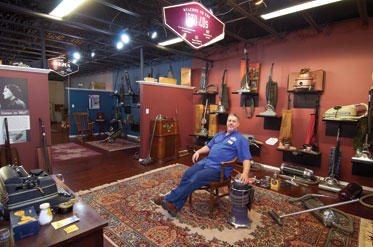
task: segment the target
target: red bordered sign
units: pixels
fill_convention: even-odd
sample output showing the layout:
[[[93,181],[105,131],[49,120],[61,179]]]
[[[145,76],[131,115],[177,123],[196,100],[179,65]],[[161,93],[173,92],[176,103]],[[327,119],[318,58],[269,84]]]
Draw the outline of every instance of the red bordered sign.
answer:
[[[169,6],[163,8],[163,21],[166,26],[191,46],[195,49],[199,49],[223,39],[225,31],[225,24],[212,14],[208,9],[198,2],[189,2],[180,4]]]

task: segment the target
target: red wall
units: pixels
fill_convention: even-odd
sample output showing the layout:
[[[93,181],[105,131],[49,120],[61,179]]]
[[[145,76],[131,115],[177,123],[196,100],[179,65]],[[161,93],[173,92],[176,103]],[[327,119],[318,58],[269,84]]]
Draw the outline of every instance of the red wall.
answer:
[[[11,146],[16,148],[20,157],[20,161],[21,163],[27,171],[38,168],[37,147],[41,147],[41,128],[39,122],[39,118],[42,118],[44,122],[47,135],[47,143],[51,144],[51,136],[49,108],[48,72],[47,70],[41,69],[24,68],[12,67],[17,70],[8,70],[9,66],[0,66],[0,77],[6,77],[25,78],[28,82],[28,95],[30,115],[30,142],[25,143],[11,144]],[[3,144],[0,148],[4,148]]]
[[[249,61],[253,63],[260,62],[261,66],[259,88],[259,107],[256,107],[254,115],[264,111],[265,101],[265,87],[269,77],[271,64],[275,63],[273,74],[273,80],[278,83],[279,89],[278,102],[276,112],[280,117],[283,109],[287,109],[287,80],[290,72],[299,72],[301,68],[308,67],[312,70],[323,69],[326,73],[324,84],[324,91],[320,99],[320,116],[318,126],[318,137],[320,149],[322,153],[322,163],[320,168],[309,167],[319,176],[328,176],[330,148],[336,145],[336,136],[325,136],[326,123],[321,121],[323,112],[336,105],[345,105],[368,102],[368,90],[373,86],[371,75],[373,68],[373,25],[362,27],[361,22],[357,20],[325,27],[321,34],[312,29],[304,30],[289,34],[282,40],[275,38],[268,38],[255,41],[252,45],[247,45]],[[240,86],[240,61],[244,56],[243,52],[244,44],[235,45],[235,46],[220,48],[214,51],[208,58],[215,61],[209,75],[209,83],[215,83],[220,87],[221,79],[224,69],[228,69],[226,80],[230,92],[238,90]],[[250,119],[245,118],[240,103],[240,95],[230,93],[230,107],[229,112],[237,112],[241,118],[240,132],[255,135],[257,139],[264,142],[271,137],[278,138],[279,130],[263,130],[264,118],[260,117],[254,117]],[[352,165],[350,161],[355,152],[352,146],[354,139],[341,137],[342,167],[341,181],[357,181],[367,186],[373,186],[373,179],[368,177],[355,176],[351,174]],[[315,110],[302,108],[293,108],[293,145],[301,149],[305,141],[310,115]],[[277,144],[273,146],[263,144],[260,157],[254,157],[254,161],[278,167],[282,164],[282,153],[276,150]],[[206,65],[202,60],[194,60],[192,77],[193,85],[199,89],[200,68]],[[192,99],[194,104],[201,103],[200,97]],[[225,126],[220,126],[222,131]]]
[[[193,89],[161,86],[145,84],[140,84],[140,119],[141,123],[140,128],[140,141],[141,139],[140,157],[145,158],[148,156],[149,152],[150,121],[160,114],[164,117],[169,118],[176,118],[176,109],[178,113],[178,121],[180,136],[180,148],[185,149],[187,144],[193,142],[193,138],[189,135],[194,133],[193,111],[192,98]],[[144,111],[149,108],[149,115]]]

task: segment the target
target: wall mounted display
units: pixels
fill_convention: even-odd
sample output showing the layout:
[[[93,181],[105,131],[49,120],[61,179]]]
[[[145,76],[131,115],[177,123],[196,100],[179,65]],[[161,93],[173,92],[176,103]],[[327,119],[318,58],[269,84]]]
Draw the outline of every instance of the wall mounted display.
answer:
[[[311,91],[322,92],[324,89],[324,80],[325,72],[324,70],[320,70],[310,71],[309,68],[305,68],[298,72],[290,72],[289,74],[288,87],[288,91]]]
[[[260,63],[250,63],[249,62],[247,71],[248,75],[248,85],[250,89],[251,92],[256,92],[258,91],[259,83],[260,67]],[[240,77],[241,79],[241,88],[245,85],[246,81],[245,75],[246,71],[245,66],[245,61],[243,58],[241,61]]]
[[[30,119],[28,97],[28,83],[27,79],[23,78],[0,77],[0,90],[2,93],[2,97],[0,97],[0,144],[5,144],[6,133],[5,129],[4,120],[6,117],[8,122],[9,138],[10,143],[21,143],[30,141]]]

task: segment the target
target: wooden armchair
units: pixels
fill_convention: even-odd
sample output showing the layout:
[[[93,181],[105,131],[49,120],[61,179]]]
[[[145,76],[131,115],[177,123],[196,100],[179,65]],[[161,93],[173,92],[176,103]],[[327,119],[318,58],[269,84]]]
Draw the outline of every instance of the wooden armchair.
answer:
[[[239,157],[235,157],[233,160],[225,162],[221,162],[221,166],[222,166],[220,174],[220,180],[201,187],[199,190],[206,190],[210,195],[209,207],[210,213],[210,217],[212,217],[214,209],[214,201],[229,194],[229,188],[227,193],[219,194],[219,188],[222,188],[226,186],[230,187],[231,179],[232,178],[225,179],[224,175],[225,167],[231,166],[235,165]],[[189,197],[189,202],[192,203],[192,193]]]
[[[73,113],[74,118],[78,131],[78,138],[88,134],[91,135],[93,134],[94,121],[90,121],[89,116],[87,112],[75,112],[77,113]]]

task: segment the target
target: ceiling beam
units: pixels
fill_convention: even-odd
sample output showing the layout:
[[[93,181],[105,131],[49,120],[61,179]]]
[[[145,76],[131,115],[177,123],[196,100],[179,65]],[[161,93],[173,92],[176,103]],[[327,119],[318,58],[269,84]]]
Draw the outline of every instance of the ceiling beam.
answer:
[[[322,31],[322,29],[315,21],[308,13],[302,13],[303,18],[319,33],[323,32]]]
[[[232,0],[225,0],[226,3],[237,11],[241,13],[243,15],[263,29],[277,37],[282,39],[283,37],[275,30],[264,23],[262,22],[254,16],[244,9],[239,5]]]
[[[366,0],[356,0],[356,2],[358,10],[360,17],[361,20],[363,25],[367,25],[369,24],[369,20],[367,11],[367,7]]]
[[[123,13],[125,13],[132,16],[139,18],[143,18],[144,17],[138,14],[128,10],[115,5],[102,0],[94,0],[97,2],[103,5],[114,9]]]
[[[61,21],[48,15],[31,10],[16,6],[0,2],[0,7],[21,13],[29,15],[48,19],[54,21],[58,22],[59,24],[82,30],[94,32],[106,35],[112,37],[117,35],[117,33],[100,29],[92,26],[67,20]],[[146,41],[136,38],[130,39],[139,44],[150,47],[159,49],[174,54],[194,58],[213,63],[211,62],[213,61],[204,57],[196,56],[192,54],[181,51],[175,49],[162,46]]]

